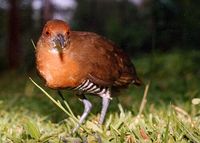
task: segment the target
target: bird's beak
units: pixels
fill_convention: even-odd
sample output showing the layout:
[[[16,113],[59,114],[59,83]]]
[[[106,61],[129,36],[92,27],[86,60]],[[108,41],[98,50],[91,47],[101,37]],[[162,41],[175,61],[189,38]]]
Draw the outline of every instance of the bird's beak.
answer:
[[[66,44],[66,42],[65,38],[62,34],[58,34],[54,40],[53,40],[55,44],[55,48],[58,49],[59,52],[63,52],[62,51]]]

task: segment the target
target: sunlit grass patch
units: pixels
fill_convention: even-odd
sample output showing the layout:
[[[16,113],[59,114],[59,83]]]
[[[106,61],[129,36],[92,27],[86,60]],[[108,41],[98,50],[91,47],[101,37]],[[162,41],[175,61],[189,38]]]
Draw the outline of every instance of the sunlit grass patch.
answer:
[[[184,109],[174,109],[174,107],[170,105],[164,110],[158,110],[154,109],[154,112],[146,114],[142,114],[139,116],[134,115],[131,111],[125,111],[120,104],[118,105],[119,111],[117,112],[109,113],[106,120],[105,125],[101,127],[97,125],[96,116],[92,115],[89,118],[75,134],[70,134],[74,126],[72,121],[68,116],[65,120],[58,123],[53,123],[46,118],[38,115],[27,110],[22,108],[19,113],[18,109],[13,109],[13,111],[7,112],[5,111],[1,113],[0,121],[2,124],[0,129],[2,142],[10,141],[15,143],[18,142],[58,142],[62,140],[64,141],[79,142],[86,140],[89,142],[98,142],[99,139],[103,142],[169,142],[167,141],[176,142],[198,142],[200,138],[199,137],[199,133],[200,123],[198,115],[193,117],[188,114],[182,113],[184,111],[178,111]]]

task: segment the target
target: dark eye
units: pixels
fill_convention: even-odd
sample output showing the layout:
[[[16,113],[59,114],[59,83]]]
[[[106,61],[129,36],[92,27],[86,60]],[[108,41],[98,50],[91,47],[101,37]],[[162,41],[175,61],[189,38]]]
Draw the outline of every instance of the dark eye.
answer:
[[[51,32],[47,31],[45,32],[47,36],[51,34],[49,33]]]
[[[71,33],[68,31],[67,34],[68,35]]]

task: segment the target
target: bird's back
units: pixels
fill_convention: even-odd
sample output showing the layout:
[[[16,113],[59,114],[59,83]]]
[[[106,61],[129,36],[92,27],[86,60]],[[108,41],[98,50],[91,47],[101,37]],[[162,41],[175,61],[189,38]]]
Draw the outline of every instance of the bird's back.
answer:
[[[94,33],[88,32],[84,32],[72,31],[70,37],[70,44],[71,52],[73,53],[73,57],[79,64],[82,71],[83,78],[86,78],[98,85],[105,86],[112,86],[123,87],[128,85],[131,83],[139,84],[141,83],[136,74],[136,72],[134,66],[131,62],[127,55],[112,42],[109,40],[105,39],[105,38]]]

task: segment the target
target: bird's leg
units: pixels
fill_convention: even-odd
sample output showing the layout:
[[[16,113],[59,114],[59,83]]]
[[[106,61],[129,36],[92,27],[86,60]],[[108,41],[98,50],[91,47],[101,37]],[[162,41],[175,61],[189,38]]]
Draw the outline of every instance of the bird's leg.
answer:
[[[86,99],[82,99],[82,101],[84,105],[84,111],[80,118],[79,123],[81,124],[85,119],[91,110],[92,106],[91,102],[87,99],[85,98]]]
[[[73,133],[78,129],[85,119],[91,110],[92,106],[91,102],[83,95],[80,96],[79,94],[79,98],[82,103],[83,101],[84,107],[84,111],[80,118],[78,125],[73,129]]]
[[[106,93],[100,95],[102,98],[102,106],[99,122],[97,122],[101,125],[103,123],[105,116],[107,112],[108,107],[110,102],[111,96],[110,98],[111,93],[110,95],[110,89],[107,89]]]
[[[65,101],[65,99],[60,90],[57,90],[58,95],[60,96],[63,101]]]

